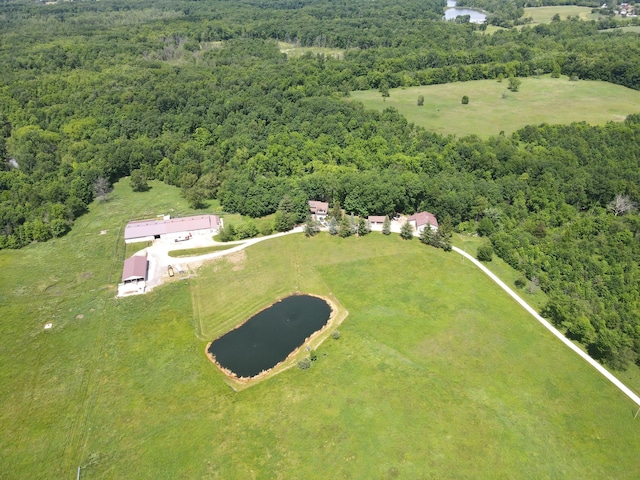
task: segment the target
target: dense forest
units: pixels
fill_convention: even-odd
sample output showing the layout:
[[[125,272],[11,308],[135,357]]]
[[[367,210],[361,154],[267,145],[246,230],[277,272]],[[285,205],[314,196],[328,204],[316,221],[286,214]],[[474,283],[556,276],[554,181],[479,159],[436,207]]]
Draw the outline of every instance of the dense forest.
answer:
[[[0,248],[14,248],[64,235],[96,196],[105,195],[110,184],[129,174],[141,190],[150,178],[179,187],[195,208],[217,197],[225,210],[256,217],[274,213],[285,195],[303,205],[308,198],[336,202],[355,215],[409,213],[426,208],[459,230],[488,236],[496,253],[523,274],[522,287],[543,289],[551,299],[542,312],[603,362],[619,370],[640,359],[640,217],[633,210],[640,197],[640,115],[631,115],[623,122],[596,127],[585,124],[528,126],[508,137],[497,133],[490,139],[444,137],[416,128],[392,109],[375,113],[347,100],[351,91],[548,73],[602,80],[640,90],[640,43],[635,35],[612,30],[602,33],[603,23],[570,20],[483,35],[479,26],[441,21],[445,1],[332,2],[328,0],[124,2],[117,0],[46,5],[29,1],[5,1],[0,8]],[[303,46],[345,49],[341,57],[309,54],[289,58],[280,52],[277,40]]]

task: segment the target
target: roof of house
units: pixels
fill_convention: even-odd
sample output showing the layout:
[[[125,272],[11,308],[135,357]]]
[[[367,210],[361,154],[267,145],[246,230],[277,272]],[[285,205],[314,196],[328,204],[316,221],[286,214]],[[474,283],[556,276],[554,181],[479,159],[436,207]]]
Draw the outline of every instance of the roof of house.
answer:
[[[407,218],[407,221],[416,221],[416,228],[424,225],[429,224],[434,227],[438,228],[438,222],[436,218],[432,213],[424,211],[425,212],[419,212]]]
[[[308,202],[310,210],[312,214],[316,214],[319,213],[324,214],[328,213],[329,206],[328,202],[324,202],[312,200],[308,200],[310,201]]]
[[[386,217],[384,216],[369,216],[367,220],[371,223],[384,223]]]
[[[202,215],[198,216],[194,216],[161,220],[155,220],[133,221],[128,223],[125,228],[124,236],[125,240],[136,238],[140,238],[166,234],[176,233],[218,228],[221,219],[216,215]]]
[[[133,256],[125,260],[124,265],[122,278],[122,282],[141,279],[146,281],[147,270],[147,266],[148,262],[146,256]]]

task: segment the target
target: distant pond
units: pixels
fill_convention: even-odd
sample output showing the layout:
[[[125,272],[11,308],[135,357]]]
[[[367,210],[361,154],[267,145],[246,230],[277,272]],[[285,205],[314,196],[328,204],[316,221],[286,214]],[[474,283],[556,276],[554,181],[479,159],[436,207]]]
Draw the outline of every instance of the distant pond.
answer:
[[[249,378],[271,369],[284,360],[307,340],[311,335],[324,327],[331,317],[332,308],[324,299],[309,295],[295,295],[285,298],[254,315],[238,327],[215,340],[207,348],[207,353],[215,363],[233,376]]]
[[[447,0],[447,7],[444,18],[446,20],[452,20],[457,17],[461,16],[470,15],[470,23],[484,23],[486,20],[486,15],[480,11],[474,9],[463,7],[456,7],[456,0]]]

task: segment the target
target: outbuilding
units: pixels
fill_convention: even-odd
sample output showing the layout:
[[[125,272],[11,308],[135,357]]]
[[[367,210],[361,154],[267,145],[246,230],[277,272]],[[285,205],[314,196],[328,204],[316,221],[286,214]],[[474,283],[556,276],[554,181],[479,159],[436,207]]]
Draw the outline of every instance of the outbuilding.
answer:
[[[200,215],[196,216],[173,218],[165,217],[160,220],[150,220],[134,221],[130,222],[126,225],[124,235],[125,243],[132,243],[150,241],[161,239],[166,240],[181,241],[190,239],[194,235],[214,235],[218,233],[221,227],[222,222],[218,215]]]
[[[122,281],[118,286],[118,296],[124,296],[137,294],[141,294],[145,292],[149,266],[149,263],[146,255],[135,255],[125,260],[123,270]]]
[[[147,277],[148,261],[146,256],[133,256],[125,260],[123,269],[122,282],[125,284],[135,282],[146,281]]]
[[[382,230],[386,217],[384,216],[379,216],[371,215],[369,216],[368,217],[368,221],[371,229],[374,230]]]

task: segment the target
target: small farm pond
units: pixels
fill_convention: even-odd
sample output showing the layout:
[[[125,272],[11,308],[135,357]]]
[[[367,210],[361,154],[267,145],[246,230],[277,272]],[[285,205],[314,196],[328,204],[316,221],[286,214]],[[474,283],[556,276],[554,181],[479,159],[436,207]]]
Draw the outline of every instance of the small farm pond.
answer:
[[[283,361],[313,334],[325,326],[331,317],[332,308],[326,301],[319,297],[308,295],[294,295],[284,299],[259,312],[237,328],[216,339],[208,346],[207,351],[221,368],[238,377],[250,378],[270,369]]]
[[[469,15],[471,23],[484,23],[486,20],[486,15],[482,12],[478,10],[469,8],[460,7],[456,7],[456,0],[447,0],[447,8],[445,9],[445,13],[444,20],[453,20],[457,17]]]

